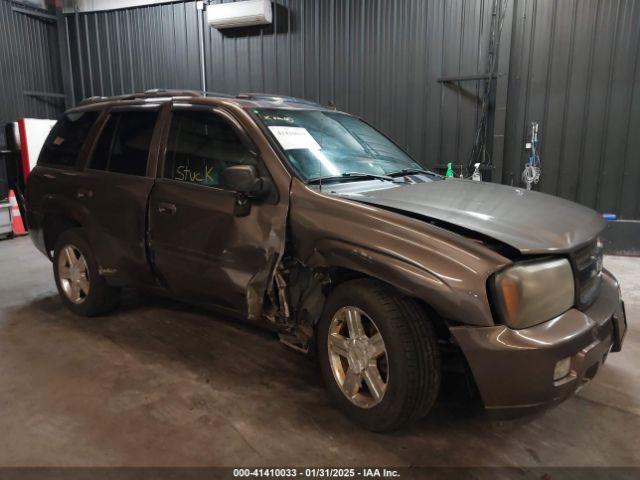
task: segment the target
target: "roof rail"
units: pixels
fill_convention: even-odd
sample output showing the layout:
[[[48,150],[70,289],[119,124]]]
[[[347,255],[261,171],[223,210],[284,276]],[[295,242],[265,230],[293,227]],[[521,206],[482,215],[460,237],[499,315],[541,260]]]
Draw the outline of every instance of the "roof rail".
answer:
[[[78,106],[82,106],[108,99],[106,98],[108,97],[98,96],[92,96],[84,99],[79,102]]]
[[[235,98],[235,96],[230,94],[225,93],[213,92],[209,91],[205,91],[203,92],[205,96],[217,97],[228,98]]]
[[[262,93],[240,93],[235,97],[241,99],[256,100],[271,101],[275,103],[298,103],[311,106],[316,106],[323,107],[319,103],[304,99],[291,96],[277,95]]]
[[[135,93],[113,96],[92,96],[82,100],[77,106],[82,106],[105,101],[148,99],[170,97],[200,97],[207,96],[211,97],[232,98],[272,102],[277,103],[294,103],[317,107],[323,107],[319,103],[304,99],[289,96],[260,93],[241,93],[237,95],[205,91],[169,89],[150,89],[140,93]]]
[[[191,90],[157,89],[150,89],[143,92],[112,96],[93,96],[83,99],[77,106],[82,106],[103,101],[131,100],[151,98],[174,97],[200,97],[204,95],[200,92]]]
[[[134,98],[148,98],[168,96],[182,96],[199,97],[203,96],[203,92],[192,90],[163,89],[149,89],[140,94],[133,94]]]

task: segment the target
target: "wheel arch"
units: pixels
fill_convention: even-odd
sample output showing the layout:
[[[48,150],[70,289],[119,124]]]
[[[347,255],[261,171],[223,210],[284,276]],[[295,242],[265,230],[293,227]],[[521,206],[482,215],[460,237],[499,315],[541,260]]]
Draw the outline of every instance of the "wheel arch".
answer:
[[[43,220],[42,226],[45,249],[49,258],[52,258],[52,252],[58,239],[62,233],[70,229],[82,227],[82,223],[77,219],[67,214],[52,211],[45,214]]]
[[[351,280],[369,279],[391,288],[415,303],[418,309],[424,313],[424,320],[430,323],[438,341],[440,353],[443,363],[446,363],[448,371],[448,381],[463,388],[468,399],[473,400],[478,399],[479,395],[474,376],[470,368],[465,354],[458,346],[451,333],[451,322],[450,318],[442,316],[428,299],[418,297],[410,293],[404,292],[396,286],[382,278],[375,277],[356,269],[352,269],[342,266],[333,266],[328,268],[328,272],[331,278],[331,290]],[[316,328],[314,328],[314,337],[318,335]],[[319,317],[314,327],[319,323]],[[326,300],[330,292],[327,292]]]
[[[374,279],[392,287],[402,294],[419,302],[423,308],[441,318],[448,317],[445,313],[457,296],[450,286],[432,273],[414,264],[388,254],[379,252],[372,249],[335,240],[326,240],[317,246],[310,258],[305,262],[308,267],[314,269],[324,269],[330,277],[330,288],[333,288],[349,280],[362,277]]]
[[[333,397],[354,420],[373,430],[387,430],[396,428],[426,415],[433,405],[438,394],[442,371],[437,336],[434,331],[433,323],[427,320],[418,303],[397,293],[397,289],[376,279],[364,277],[340,285],[328,300],[327,307],[317,329],[316,346],[321,372],[327,386]],[[345,307],[358,309],[360,314],[349,315],[349,320],[333,314]],[[363,316],[368,317],[374,327],[362,328]],[[378,363],[377,356],[381,350],[385,356],[383,363]],[[374,346],[372,342],[374,334],[380,336]],[[375,373],[370,372],[372,366]]]
[[[445,320],[427,299],[418,297],[411,292],[407,292],[383,278],[372,275],[361,270],[354,269],[343,266],[332,266],[327,269],[331,280],[330,285],[331,290],[351,280],[360,279],[371,279],[394,289],[404,296],[416,302],[419,308],[425,312],[426,316],[433,324],[439,338],[449,338],[449,330]]]

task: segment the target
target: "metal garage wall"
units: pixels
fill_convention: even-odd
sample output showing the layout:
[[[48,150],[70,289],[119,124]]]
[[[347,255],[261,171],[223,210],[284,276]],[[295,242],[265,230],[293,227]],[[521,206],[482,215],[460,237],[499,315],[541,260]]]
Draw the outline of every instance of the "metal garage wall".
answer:
[[[239,29],[225,33],[205,27],[206,74],[208,90],[226,93],[251,92],[270,92],[307,98],[326,104],[332,101],[339,108],[362,116],[389,134],[427,165],[449,161],[466,163],[477,116],[474,83],[468,93],[436,83],[438,76],[475,73],[483,66],[492,0],[426,2],[421,0],[362,0],[342,1],[278,0],[274,25],[266,28]],[[91,95],[108,95],[154,88],[201,88],[198,58],[197,12],[194,1],[119,11],[72,15],[67,17],[70,29],[77,99]]]
[[[70,15],[66,17],[70,37],[74,87],[76,100],[95,95],[112,95],[142,91],[151,88],[169,88],[200,89],[197,30],[198,26],[195,2],[187,2],[124,10]]]
[[[544,191],[575,200],[604,212],[614,212],[624,218],[640,218],[640,72],[638,68],[640,37],[640,2],[629,0],[594,0],[532,1],[518,1],[514,20],[516,24],[512,41],[508,109],[508,123],[503,181],[509,182],[512,174],[518,177],[526,156],[522,148],[528,121],[540,121],[543,174],[540,187]]]
[[[38,118],[57,118],[64,109],[64,98],[35,95],[35,92],[54,94],[62,92],[62,81],[59,69],[59,57],[57,47],[57,30],[54,22],[38,18],[14,11],[14,6],[31,12],[31,9],[5,0],[0,0],[0,76],[1,80],[0,97],[0,145],[5,145],[4,126],[8,121],[15,121],[19,116]]]
[[[459,86],[437,83],[437,77],[472,74],[484,71],[492,0],[278,0],[274,26],[222,32],[205,27],[206,78],[208,90],[230,93],[258,91],[293,95],[327,103],[333,101],[338,108],[360,115],[386,132],[426,166],[467,161],[479,112],[475,98],[479,84],[466,82]],[[523,147],[529,121],[539,121],[543,175],[539,188],[627,218],[640,218],[640,134],[640,96],[638,63],[640,32],[640,2],[629,0],[507,0],[510,6],[500,50],[509,54],[499,66],[506,110],[501,110],[500,120],[506,127],[506,136],[497,136],[494,179],[518,185],[527,154]],[[198,19],[195,1],[124,10],[66,16],[70,33],[76,99],[91,95],[108,95],[154,88],[201,88],[198,55]]]

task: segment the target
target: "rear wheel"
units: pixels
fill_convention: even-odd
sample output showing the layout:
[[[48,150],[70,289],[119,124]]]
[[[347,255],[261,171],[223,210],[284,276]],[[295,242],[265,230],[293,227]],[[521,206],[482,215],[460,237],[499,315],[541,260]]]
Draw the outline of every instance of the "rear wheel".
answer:
[[[330,295],[318,327],[317,346],[321,370],[328,390],[347,415],[365,428],[376,431],[392,430],[426,415],[433,405],[439,389],[441,372],[435,333],[425,311],[414,301],[404,297],[390,287],[374,280],[360,279],[347,282],[337,287]]]
[[[53,263],[54,275],[59,294],[66,305],[74,313],[85,316],[95,316],[112,310],[118,306],[120,295],[119,289],[109,286],[103,277],[99,275],[97,264],[87,241],[79,228],[75,228],[66,231],[61,234],[54,249]]]

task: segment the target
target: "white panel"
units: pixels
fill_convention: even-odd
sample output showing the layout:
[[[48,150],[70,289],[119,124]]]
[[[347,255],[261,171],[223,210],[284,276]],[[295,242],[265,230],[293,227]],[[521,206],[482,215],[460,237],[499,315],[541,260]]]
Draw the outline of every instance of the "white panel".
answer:
[[[219,29],[268,24],[272,23],[272,8],[270,0],[248,0],[235,2],[207,5],[207,16],[208,24],[213,27]]]
[[[29,172],[35,167],[39,155],[45,141],[50,131],[56,123],[56,120],[42,119],[37,119],[25,118],[24,120],[26,135],[26,139],[29,167]],[[25,176],[28,175],[28,172],[24,171]],[[23,165],[23,169],[27,166]]]

